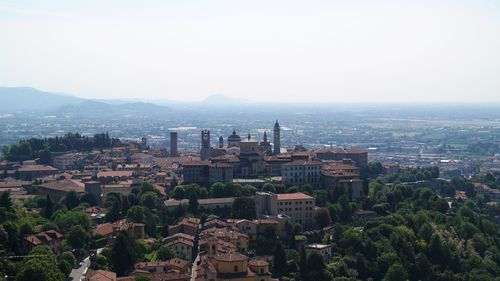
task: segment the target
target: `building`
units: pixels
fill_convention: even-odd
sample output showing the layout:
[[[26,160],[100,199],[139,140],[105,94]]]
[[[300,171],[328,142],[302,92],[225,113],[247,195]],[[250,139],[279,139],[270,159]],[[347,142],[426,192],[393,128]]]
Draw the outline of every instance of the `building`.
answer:
[[[197,236],[199,227],[200,220],[195,218],[185,218],[176,224],[168,227],[168,235],[172,236],[178,233],[181,233],[189,235],[193,237]],[[167,207],[168,209],[168,205],[166,203]]]
[[[368,150],[358,147],[349,147],[345,148],[339,147],[333,148],[322,148],[314,151],[314,157],[322,160],[339,161],[343,161],[344,159],[348,159],[352,160],[354,164],[358,167],[361,175],[363,177],[367,176],[368,168]]]
[[[60,170],[79,170],[84,167],[83,166],[85,157],[85,155],[81,153],[69,153],[71,154],[67,154],[56,156],[55,156],[53,161],[54,165],[54,167]]]
[[[321,186],[321,173],[323,164],[321,161],[313,160],[298,160],[286,163],[281,166],[282,172],[281,171],[282,179],[283,183],[289,185],[295,185],[300,186],[305,184],[309,184],[315,187]]]
[[[220,136],[219,139],[219,144],[218,148],[222,149],[224,146],[224,140],[222,136]]]
[[[197,184],[206,186],[218,182],[229,182],[233,180],[234,174],[234,166],[230,164],[217,162],[218,163],[211,163],[208,161],[189,161],[191,162],[186,162],[182,165],[182,169],[183,183],[186,184],[196,183]]]
[[[174,157],[178,156],[178,136],[177,132],[170,132],[170,157]]]
[[[85,281],[117,281],[117,277],[115,272],[108,271],[102,270],[97,270],[93,271],[88,271],[83,279]]]
[[[210,257],[214,271],[207,272],[207,276],[202,280],[227,281],[225,280],[250,281],[268,281],[272,280],[270,271],[269,270],[269,265],[266,261],[260,260],[254,260],[248,261],[247,257],[243,255],[235,253],[225,253],[227,254],[217,255]]]
[[[127,181],[129,179],[134,175],[134,171],[103,171],[96,174],[99,181],[102,184],[107,184],[115,182]]]
[[[146,271],[150,273],[163,273],[168,272],[173,270],[178,271],[183,273],[187,273],[188,271],[189,262],[185,260],[177,258],[174,258],[166,261],[150,262],[140,262],[135,264],[134,269],[137,270]]]
[[[239,169],[237,175],[243,178],[252,178],[257,176],[263,173],[265,167],[260,150],[259,143],[251,138],[250,133],[247,138],[240,142]]]
[[[63,235],[55,230],[49,230],[47,231],[41,232],[34,234],[28,236],[23,239],[22,244],[22,249],[23,253],[29,253],[34,247],[43,245],[49,247],[56,256],[61,253],[61,243]]]
[[[324,263],[326,264],[330,263],[330,262],[332,258],[331,245],[323,244],[310,244],[305,246],[305,251],[308,258],[311,254],[316,253],[320,255],[323,259]]]
[[[272,148],[271,144],[268,140],[267,135],[267,131],[265,131],[263,135],[263,140],[259,143],[261,152],[268,155],[272,154]]]
[[[276,122],[274,126],[274,154],[280,154],[281,150],[280,141],[280,126],[277,119]]]
[[[243,233],[239,232],[236,228],[232,228],[228,226],[229,227],[213,227],[203,230],[200,235],[200,239],[206,240],[210,240],[209,237],[214,237],[219,240],[233,244],[235,250],[241,253],[245,253],[248,251],[249,243],[249,236]]]
[[[303,193],[276,194],[269,192],[256,192],[255,198],[257,217],[278,217],[278,215],[284,215],[290,218],[293,223],[302,224],[305,228],[310,228],[314,226],[314,219],[315,199],[312,197]]]
[[[180,257],[184,258],[189,261],[193,261],[193,251],[194,243],[193,241],[181,238],[178,238],[167,243],[166,246],[176,253],[177,256]]]
[[[337,182],[337,188],[339,188],[342,190],[346,191],[349,196],[350,199],[358,200],[362,199],[365,195],[364,189],[365,181],[360,179],[344,179]]]
[[[230,213],[233,203],[235,198],[231,197],[227,198],[218,198],[198,199],[198,208],[202,211],[210,209],[212,211],[217,214],[226,214]],[[167,199],[164,203],[167,208],[167,210],[171,211],[175,211],[182,204],[188,204],[188,199],[179,200],[171,199]]]
[[[210,209],[211,210],[217,213],[219,213],[219,211],[226,211],[230,212],[232,205],[234,202],[235,198],[231,197],[227,197],[229,198],[214,198],[202,199],[198,199],[199,209],[202,211]]]
[[[228,148],[233,147],[240,147],[241,137],[238,135],[237,134],[235,130],[234,129],[232,133],[228,138],[228,142],[227,146]]]
[[[26,166],[21,166],[17,171],[19,179],[23,180],[27,180],[31,181],[40,178],[53,175],[57,173],[58,171],[59,170],[51,166],[45,165],[24,165]]]
[[[49,195],[52,199],[57,201],[65,196],[70,192],[73,191],[79,194],[83,194],[85,191],[85,184],[79,181],[70,179],[65,179],[63,180],[50,182],[42,184],[38,186],[38,195]]]
[[[201,160],[207,160],[210,156],[211,149],[210,142],[210,131],[205,129],[206,130],[201,131],[201,143],[200,156]]]
[[[372,220],[376,218],[377,214],[376,212],[369,210],[358,210],[360,211],[356,211],[353,216],[355,226],[356,225],[361,226],[366,224],[367,222]]]
[[[183,183],[186,184],[197,183],[195,184],[205,185],[208,183],[209,173],[209,169],[210,161],[190,161],[182,164],[182,169]]]
[[[213,163],[208,165],[209,175],[208,184],[211,184],[219,182],[231,182],[233,179],[234,174],[233,169],[233,165],[226,163]]]
[[[144,224],[130,222],[124,219],[111,223],[106,223],[98,226],[93,229],[93,235],[101,235],[111,239],[117,236],[121,231],[126,231],[129,236],[135,239],[142,239],[145,237],[144,232]]]

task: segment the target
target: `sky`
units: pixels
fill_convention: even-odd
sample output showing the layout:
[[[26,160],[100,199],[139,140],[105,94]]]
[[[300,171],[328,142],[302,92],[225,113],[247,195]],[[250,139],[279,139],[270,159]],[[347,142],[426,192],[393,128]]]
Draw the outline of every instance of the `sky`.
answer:
[[[219,94],[234,98],[264,102],[432,102],[500,102],[500,0],[447,1],[433,0],[404,1],[318,0],[295,1],[255,0],[212,0],[208,1],[184,0],[171,1],[95,0],[70,1],[42,0],[0,0],[0,86],[28,86],[51,92],[63,92],[86,98],[128,99],[201,100],[211,95]]]

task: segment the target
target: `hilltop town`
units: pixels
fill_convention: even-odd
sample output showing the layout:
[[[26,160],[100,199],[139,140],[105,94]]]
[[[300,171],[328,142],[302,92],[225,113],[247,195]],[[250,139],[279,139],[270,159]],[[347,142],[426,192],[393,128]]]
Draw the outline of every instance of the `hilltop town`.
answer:
[[[139,142],[114,138],[104,133],[91,137],[72,133],[56,138],[26,140],[5,149],[6,160],[0,162],[0,189],[4,216],[15,216],[19,233],[5,240],[3,251],[12,255],[0,268],[7,275],[15,273],[19,281],[32,277],[26,259],[36,255],[53,257],[58,263],[51,265],[50,280],[60,280],[64,276],[77,280],[99,281],[104,280],[197,280],[201,281],[236,280],[328,280],[328,274],[351,277],[395,275],[405,261],[401,260],[396,269],[388,263],[385,268],[358,270],[353,262],[346,259],[349,247],[361,247],[358,251],[368,251],[368,245],[358,246],[347,241],[358,231],[363,231],[365,243],[374,243],[383,232],[382,227],[411,200],[415,210],[429,209],[442,215],[453,216],[474,200],[481,200],[483,212],[498,222],[500,193],[494,175],[467,180],[463,178],[441,179],[438,166],[412,168],[369,162],[368,149],[353,146],[308,149],[300,145],[290,148],[281,146],[281,128],[277,119],[271,132],[264,131],[259,141],[251,133],[239,136],[236,127],[228,137],[220,136],[213,145],[210,129],[200,131],[199,151],[183,152],[178,149],[179,136],[176,131],[170,132],[169,149],[149,145],[146,135]],[[9,235],[13,224],[4,218],[2,228]],[[430,233],[422,236],[423,242],[438,239]],[[18,273],[9,270],[17,265],[23,264]],[[389,230],[390,240],[400,230]],[[379,248],[379,255],[388,249]],[[9,156],[19,161],[8,161]]]

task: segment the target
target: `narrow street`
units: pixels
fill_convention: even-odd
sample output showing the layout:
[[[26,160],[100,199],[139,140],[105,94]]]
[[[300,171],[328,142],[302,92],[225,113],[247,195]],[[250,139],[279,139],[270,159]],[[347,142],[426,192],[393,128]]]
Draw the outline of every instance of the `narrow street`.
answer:
[[[191,279],[189,280],[194,281],[195,281],[197,276],[196,277],[197,273],[198,263],[200,259],[200,255],[198,254],[194,262],[193,263],[191,275]]]
[[[68,278],[68,280],[73,281],[81,281],[89,268],[91,263],[90,260],[90,256],[88,256],[80,263],[78,268],[74,268],[71,272]],[[97,249],[96,254],[96,255],[101,253],[103,249],[104,248]]]

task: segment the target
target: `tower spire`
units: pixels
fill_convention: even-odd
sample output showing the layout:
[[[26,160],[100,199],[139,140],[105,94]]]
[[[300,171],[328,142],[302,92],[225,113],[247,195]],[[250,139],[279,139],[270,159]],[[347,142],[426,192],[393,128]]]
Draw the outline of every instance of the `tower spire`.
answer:
[[[276,122],[274,126],[274,154],[280,154],[281,147],[280,144],[280,126],[278,122],[278,120],[276,120]]]

